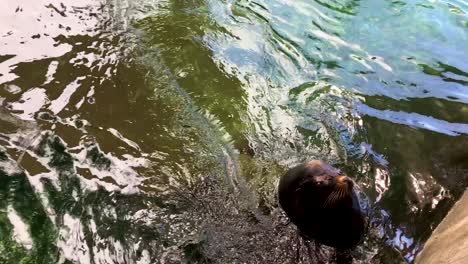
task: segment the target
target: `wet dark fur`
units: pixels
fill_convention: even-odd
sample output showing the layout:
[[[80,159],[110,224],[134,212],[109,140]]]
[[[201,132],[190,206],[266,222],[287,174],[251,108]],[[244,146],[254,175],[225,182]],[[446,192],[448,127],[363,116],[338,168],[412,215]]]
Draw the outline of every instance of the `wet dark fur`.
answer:
[[[339,185],[337,176],[340,176],[339,171],[324,162],[318,161],[312,161],[305,164],[299,165],[288,171],[280,180],[278,190],[278,197],[281,206],[291,220],[298,228],[302,236],[307,239],[313,239],[320,243],[342,250],[354,247],[361,239],[365,228],[364,219],[361,212],[358,199],[354,191],[352,182],[348,178],[338,178],[340,179],[346,179],[346,185]],[[335,190],[335,193],[340,186],[347,186],[347,191],[333,196],[340,198],[331,203],[326,201]]]

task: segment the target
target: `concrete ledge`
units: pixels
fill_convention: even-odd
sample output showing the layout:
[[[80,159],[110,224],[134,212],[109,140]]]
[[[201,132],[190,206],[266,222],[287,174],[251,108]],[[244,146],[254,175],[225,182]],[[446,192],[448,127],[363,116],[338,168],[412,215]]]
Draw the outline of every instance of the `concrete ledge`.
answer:
[[[423,249],[416,258],[416,264],[468,264],[468,190],[466,190],[460,200],[456,203],[443,220],[437,227],[426,243]]]

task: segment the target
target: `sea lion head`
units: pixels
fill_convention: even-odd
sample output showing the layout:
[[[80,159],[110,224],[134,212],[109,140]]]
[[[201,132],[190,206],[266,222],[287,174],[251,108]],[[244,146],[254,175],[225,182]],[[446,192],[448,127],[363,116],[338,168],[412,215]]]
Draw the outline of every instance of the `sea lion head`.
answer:
[[[333,208],[345,205],[352,201],[352,196],[354,193],[353,189],[354,185],[353,181],[347,175],[333,175],[326,174],[322,175],[307,175],[299,185],[297,189],[297,199],[308,204],[313,203],[315,208]],[[304,207],[310,207],[306,205],[300,205]]]

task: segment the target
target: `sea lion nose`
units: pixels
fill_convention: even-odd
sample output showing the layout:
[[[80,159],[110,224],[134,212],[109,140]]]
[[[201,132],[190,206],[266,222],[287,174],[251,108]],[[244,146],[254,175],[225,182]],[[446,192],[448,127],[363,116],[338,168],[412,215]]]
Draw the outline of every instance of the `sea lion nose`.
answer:
[[[338,176],[336,180],[338,184],[344,184],[352,186],[353,182],[352,181],[349,177],[342,175],[343,176]]]

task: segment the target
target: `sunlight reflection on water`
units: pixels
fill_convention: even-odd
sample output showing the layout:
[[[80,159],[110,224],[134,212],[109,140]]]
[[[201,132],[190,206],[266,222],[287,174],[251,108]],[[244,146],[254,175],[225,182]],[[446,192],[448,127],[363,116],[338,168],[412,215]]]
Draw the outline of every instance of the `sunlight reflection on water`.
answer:
[[[35,263],[150,263],[211,262],[281,263],[293,260],[297,245],[293,227],[281,228],[282,215],[276,202],[275,189],[279,177],[288,167],[312,158],[327,160],[347,172],[358,184],[363,207],[372,213],[372,226],[369,236],[356,251],[357,263],[389,263],[412,262],[416,253],[468,182],[467,100],[468,68],[466,55],[468,6],[462,1],[286,1],[282,0],[174,1],[141,0],[137,1],[7,1],[0,10],[0,223],[5,234],[0,242],[0,262],[31,261]],[[307,262],[306,249],[301,246],[300,262]]]

